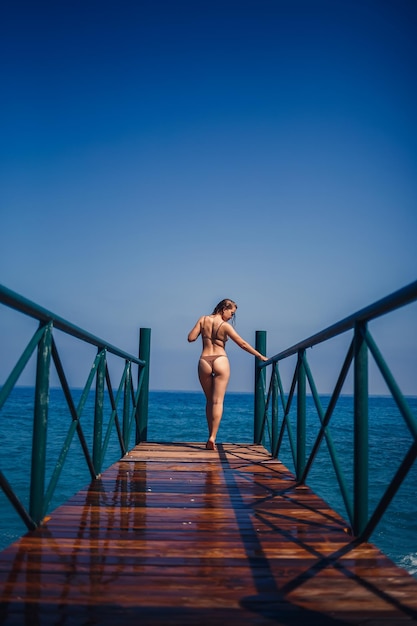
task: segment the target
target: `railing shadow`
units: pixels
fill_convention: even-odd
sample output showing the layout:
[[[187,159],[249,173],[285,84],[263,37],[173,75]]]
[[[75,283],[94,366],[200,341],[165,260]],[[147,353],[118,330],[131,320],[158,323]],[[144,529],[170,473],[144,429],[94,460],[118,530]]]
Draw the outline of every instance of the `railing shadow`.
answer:
[[[231,467],[229,460],[231,455],[229,449],[226,455],[220,443],[218,447],[223,466],[228,472],[226,483],[239,509],[239,513],[236,517],[241,535],[241,539],[247,553],[247,561],[253,573],[253,579],[258,589],[258,594],[241,599],[242,606],[266,618],[276,619],[279,614],[279,623],[290,626],[301,623],[331,625],[352,623],[325,614],[300,607],[301,613],[295,613],[293,604],[286,599],[287,594],[301,588],[328,568],[335,568],[346,578],[354,581],[376,597],[413,620],[417,620],[417,611],[403,603],[393,594],[388,593],[368,580],[352,571],[342,560],[363,543],[360,539],[349,539],[349,530],[344,521],[337,514],[333,515],[320,510],[324,522],[317,522],[295,515],[287,516],[280,512],[281,507],[278,501],[274,504],[274,499],[281,498],[292,500],[298,510],[318,511],[297,499],[297,489],[309,489],[298,483],[294,477],[291,485],[286,488],[273,491],[265,482],[255,480],[254,484],[264,488],[268,494],[263,498],[257,497],[253,507],[247,504],[247,495],[234,477],[235,475],[246,481],[248,477],[235,466]],[[263,549],[259,534],[256,529],[254,521],[261,522],[275,534],[284,538],[288,544],[302,549],[317,561],[282,585],[277,584],[276,578],[268,558]],[[344,531],[347,541],[345,545],[330,554],[324,554],[311,543],[302,537],[305,533],[300,529],[307,526],[323,529],[328,536],[333,532],[339,533]],[[293,527],[290,533],[280,525],[280,521],[290,521]],[[266,503],[270,505],[267,511],[262,508]],[[261,567],[264,576],[258,576]],[[259,465],[265,467],[265,463],[260,460]],[[268,471],[275,471],[269,464]],[[234,455],[239,459],[239,452]],[[242,459],[242,467],[246,463]],[[248,534],[248,526],[252,530]]]

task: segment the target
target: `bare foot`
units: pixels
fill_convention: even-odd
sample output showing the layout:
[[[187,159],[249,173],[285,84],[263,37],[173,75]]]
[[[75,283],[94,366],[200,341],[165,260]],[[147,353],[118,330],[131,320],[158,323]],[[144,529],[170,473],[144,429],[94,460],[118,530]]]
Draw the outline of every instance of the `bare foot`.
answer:
[[[213,450],[217,450],[217,448],[214,442],[215,441],[208,440],[206,444],[206,449]]]

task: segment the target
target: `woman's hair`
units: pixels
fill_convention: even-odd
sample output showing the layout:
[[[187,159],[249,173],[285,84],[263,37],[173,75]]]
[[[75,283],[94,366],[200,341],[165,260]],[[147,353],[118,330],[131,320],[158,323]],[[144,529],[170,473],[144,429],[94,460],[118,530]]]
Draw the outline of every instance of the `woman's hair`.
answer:
[[[237,305],[233,300],[229,299],[224,299],[218,303],[214,309],[212,314],[222,314],[224,310],[231,309],[235,307],[237,310]],[[234,316],[232,322],[233,325],[234,320]]]

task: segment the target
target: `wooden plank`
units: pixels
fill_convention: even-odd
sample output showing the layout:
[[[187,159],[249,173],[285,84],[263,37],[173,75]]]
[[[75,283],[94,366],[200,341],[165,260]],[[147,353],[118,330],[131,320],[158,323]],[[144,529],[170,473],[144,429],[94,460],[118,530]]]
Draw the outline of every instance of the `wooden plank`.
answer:
[[[417,580],[395,565],[372,544],[356,545],[346,531],[346,523],[307,487],[297,486],[291,473],[281,462],[271,459],[263,446],[228,444],[220,445],[217,452],[207,451],[201,443],[142,443],[104,473],[102,477],[57,509],[43,525],[0,553],[0,625],[53,625],[176,624],[259,624],[308,625],[365,624],[369,626],[417,623]]]

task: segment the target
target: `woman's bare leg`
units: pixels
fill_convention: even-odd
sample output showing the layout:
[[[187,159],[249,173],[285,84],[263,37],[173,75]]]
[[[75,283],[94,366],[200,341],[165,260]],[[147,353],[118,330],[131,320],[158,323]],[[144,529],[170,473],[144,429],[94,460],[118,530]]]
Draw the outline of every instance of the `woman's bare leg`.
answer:
[[[212,369],[210,365],[204,360],[199,360],[198,372],[199,380],[206,398],[206,416],[208,427],[209,432],[211,431],[212,419],[211,397],[212,397],[213,380]]]

